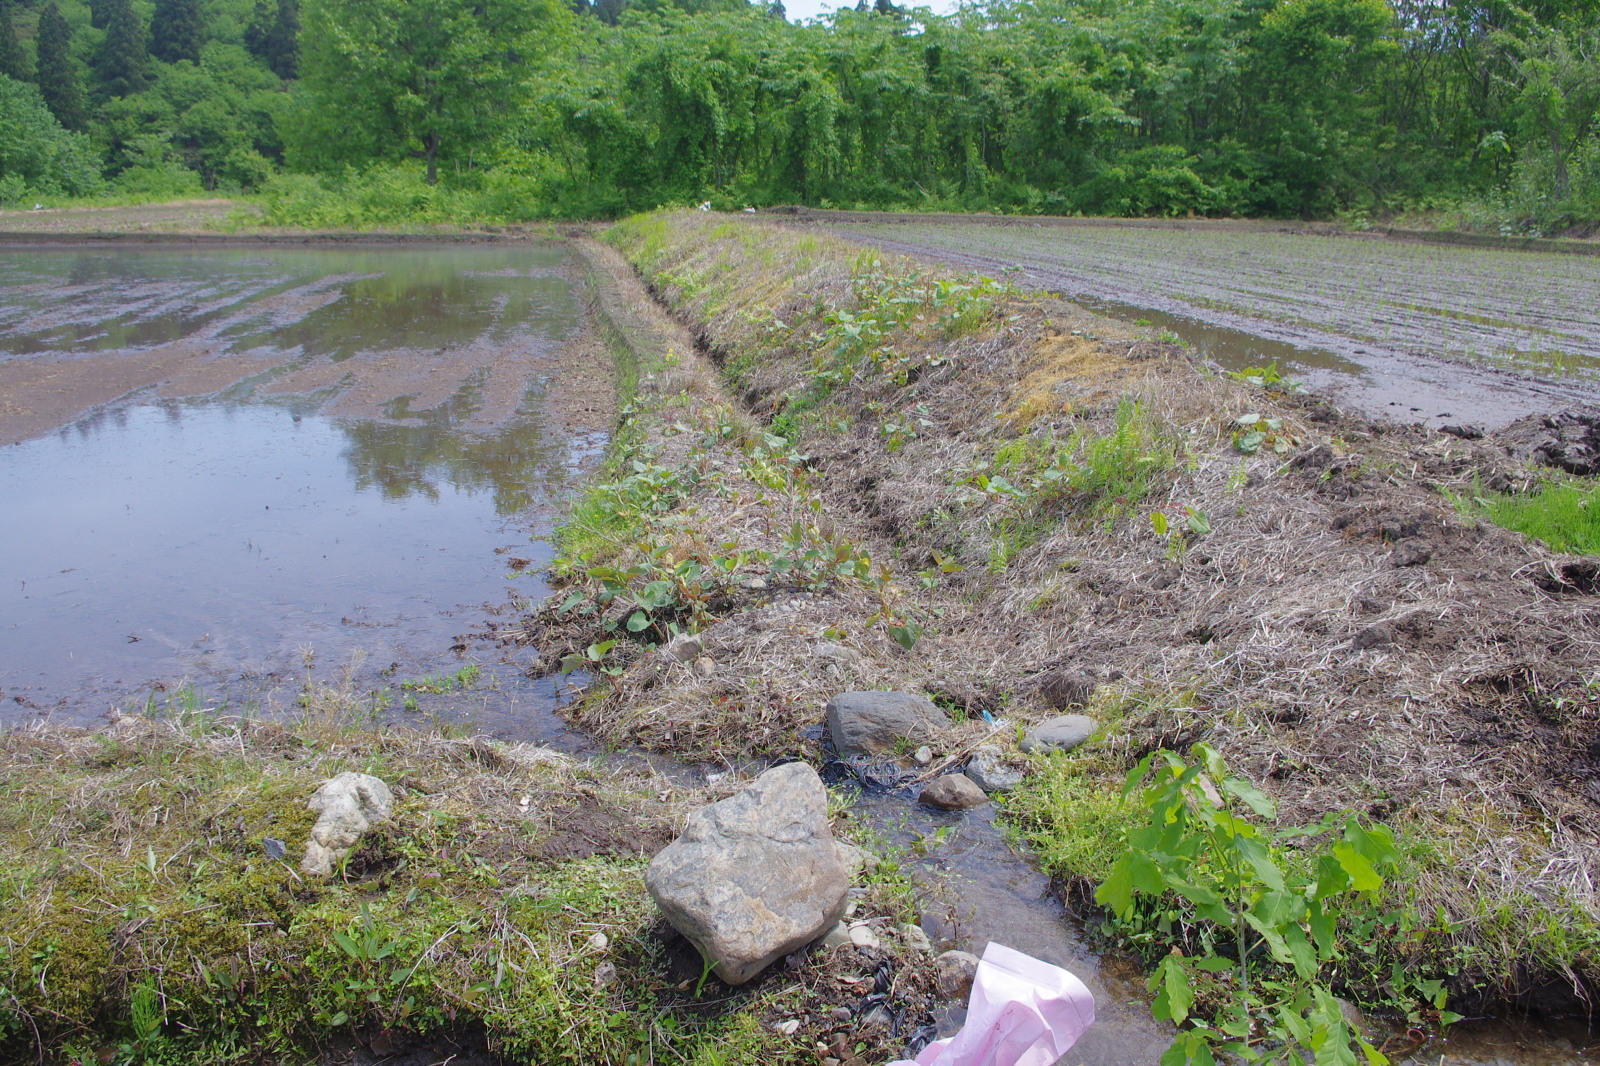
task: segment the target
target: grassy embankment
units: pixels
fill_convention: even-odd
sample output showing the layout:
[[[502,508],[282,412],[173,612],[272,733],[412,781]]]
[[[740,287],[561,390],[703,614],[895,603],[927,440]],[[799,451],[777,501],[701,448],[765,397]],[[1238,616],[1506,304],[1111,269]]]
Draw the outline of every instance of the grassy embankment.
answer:
[[[201,1063],[340,1060],[364,1047],[377,1056],[413,1049],[435,1062],[482,1047],[520,1062],[784,1062],[806,1057],[823,1037],[884,1058],[894,1042],[886,1031],[833,1027],[827,1012],[864,992],[860,983],[837,981],[894,953],[894,941],[870,959],[845,950],[731,991],[712,978],[698,995],[699,957],[660,922],[641,879],[651,853],[671,839],[686,810],[730,793],[738,781],[702,786],[664,778],[638,761],[576,761],[541,749],[436,733],[370,728],[362,694],[307,684],[303,715],[282,724],[208,716],[179,699],[163,713],[123,718],[105,731],[45,729],[0,732],[0,1061]],[[304,803],[322,780],[346,769],[375,774],[396,787],[396,815],[365,839],[338,876],[323,881],[297,871],[314,818]],[[890,861],[871,874],[858,917],[907,916],[905,889]],[[650,339],[614,305],[607,320],[629,388]],[[899,1002],[918,1012],[928,964],[896,966]],[[773,1031],[773,1022],[803,1019],[791,1036]],[[285,847],[282,861],[268,857],[269,836]],[[603,277],[594,281],[599,304],[611,293]]]
[[[1317,400],[1205,373],[1174,346],[1058,304],[755,220],[677,213],[627,219],[608,236],[714,355],[733,406],[706,385],[703,367],[662,368],[632,416],[651,431],[635,438],[565,532],[563,571],[573,583],[529,626],[529,637],[609,675],[575,713],[598,736],[708,760],[820,753],[811,735],[826,697],[843,688],[921,688],[956,713],[957,725],[937,746],[942,766],[988,736],[1031,770],[1010,806],[1012,822],[1064,884],[1093,885],[1123,849],[1122,776],[1142,752],[1206,740],[1276,800],[1282,826],[1349,809],[1396,829],[1405,866],[1385,887],[1383,921],[1353,932],[1352,948],[1332,968],[1332,983],[1370,1004],[1417,1008],[1416,976],[1448,979],[1457,1009],[1475,1013],[1509,997],[1571,1007],[1570,983],[1588,984],[1600,932],[1590,878],[1596,858],[1589,747],[1600,721],[1583,649],[1596,624],[1577,591],[1529,580],[1556,565],[1542,546],[1455,514],[1439,489],[1462,489],[1503,459],[1493,448],[1342,416]],[[1066,757],[1025,759],[1014,752],[1019,726],[1085,700],[1102,725],[1099,741]],[[1156,956],[1172,943],[1192,945],[1201,923],[1177,901],[1165,922],[1113,930]],[[679,665],[647,650],[676,631],[700,630],[704,655]],[[1314,848],[1283,844],[1285,866],[1315,861]],[[1199,993],[1225,995],[1226,974]],[[990,737],[984,710],[1007,725]]]

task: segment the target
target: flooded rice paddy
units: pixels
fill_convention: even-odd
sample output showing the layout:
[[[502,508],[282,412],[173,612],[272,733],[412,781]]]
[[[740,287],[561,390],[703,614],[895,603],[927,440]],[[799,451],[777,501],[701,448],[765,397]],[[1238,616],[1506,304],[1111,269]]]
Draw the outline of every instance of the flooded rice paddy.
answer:
[[[551,504],[591,466],[604,448],[610,364],[592,367],[601,389],[573,362],[582,312],[556,246],[518,245],[319,250],[118,248],[0,249],[0,500],[0,721],[89,721],[113,707],[228,704],[233,711],[293,707],[306,683],[339,685],[350,672],[359,691],[378,690],[369,710],[382,717],[471,716],[481,728],[513,736],[552,737],[556,682],[523,676],[530,651],[498,646],[493,630],[543,589],[535,576],[548,551],[534,539]]]
[[[1122,317],[1169,330],[1230,370],[1278,361],[1310,386],[1369,413],[1402,421],[1483,423],[1493,429],[1522,415],[1600,398],[1600,258],[1247,230],[1068,226],[927,224],[912,222],[833,225],[835,232],[894,251],[928,255],[989,273],[1020,267],[1023,281]]]

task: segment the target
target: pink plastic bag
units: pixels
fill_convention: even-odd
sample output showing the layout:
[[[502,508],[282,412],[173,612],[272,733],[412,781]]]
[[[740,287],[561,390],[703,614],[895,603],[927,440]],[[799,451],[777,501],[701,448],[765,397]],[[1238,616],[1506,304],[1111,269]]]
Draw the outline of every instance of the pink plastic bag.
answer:
[[[1094,997],[1078,978],[1067,971],[991,941],[976,971],[965,1024],[953,1037],[931,1043],[914,1059],[914,1066],[1050,1066],[1066,1053],[1095,1020]],[[903,1060],[890,1066],[913,1066],[912,1060]]]

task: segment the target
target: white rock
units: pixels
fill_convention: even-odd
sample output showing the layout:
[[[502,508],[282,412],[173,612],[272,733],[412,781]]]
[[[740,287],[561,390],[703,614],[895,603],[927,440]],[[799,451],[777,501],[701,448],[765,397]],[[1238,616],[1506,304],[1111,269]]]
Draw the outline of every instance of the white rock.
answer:
[[[389,818],[393,808],[393,796],[386,783],[374,776],[348,771],[322,783],[307,803],[308,808],[319,815],[311,834],[301,866],[303,872],[318,876],[329,876],[371,826]]]
[[[603,951],[609,946],[609,938],[602,932],[596,932],[588,938],[587,944],[590,949],[597,951]]]
[[[772,1024],[772,1029],[779,1034],[787,1036],[792,1035],[797,1032],[800,1026],[800,1021],[797,1019],[789,1019],[784,1021]]]
[[[856,947],[878,949],[881,942],[868,923],[863,922],[852,925],[849,929],[849,936],[851,941]]]
[[[914,950],[931,954],[933,950],[933,945],[927,933],[918,925],[908,923],[901,926],[902,936],[908,947]]]
[[[913,757],[915,762],[920,766],[926,766],[932,763],[933,758],[933,754],[929,746],[923,745],[916,750]]]

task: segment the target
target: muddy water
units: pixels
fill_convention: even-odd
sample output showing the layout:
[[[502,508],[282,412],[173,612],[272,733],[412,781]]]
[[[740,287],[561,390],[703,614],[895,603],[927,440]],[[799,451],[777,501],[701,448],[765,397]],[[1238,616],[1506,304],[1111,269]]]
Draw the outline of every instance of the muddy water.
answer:
[[[917,255],[992,274],[1020,268],[1023,284],[1058,293],[1115,317],[1165,328],[1226,369],[1235,370],[1277,362],[1281,370],[1318,392],[1375,417],[1437,425],[1475,423],[1494,429],[1526,414],[1600,400],[1600,323],[1595,317],[1593,294],[1600,283],[1600,268],[1587,259],[1393,244],[1274,234],[1166,233],[1118,228],[1029,230],[981,226],[833,225],[835,233],[895,252]]]
[[[359,250],[0,250],[0,432],[19,442],[0,450],[0,719],[13,724],[42,716],[86,723],[112,707],[222,705],[244,712],[292,708],[306,683],[339,685],[350,669],[356,691],[376,690],[366,710],[381,717],[467,716],[492,733],[543,739],[557,735],[557,682],[524,677],[529,651],[497,645],[492,630],[543,589],[534,574],[549,556],[538,534],[551,504],[595,463],[607,439],[600,426],[575,425],[552,410],[560,354],[577,334],[582,310],[552,246]]]

